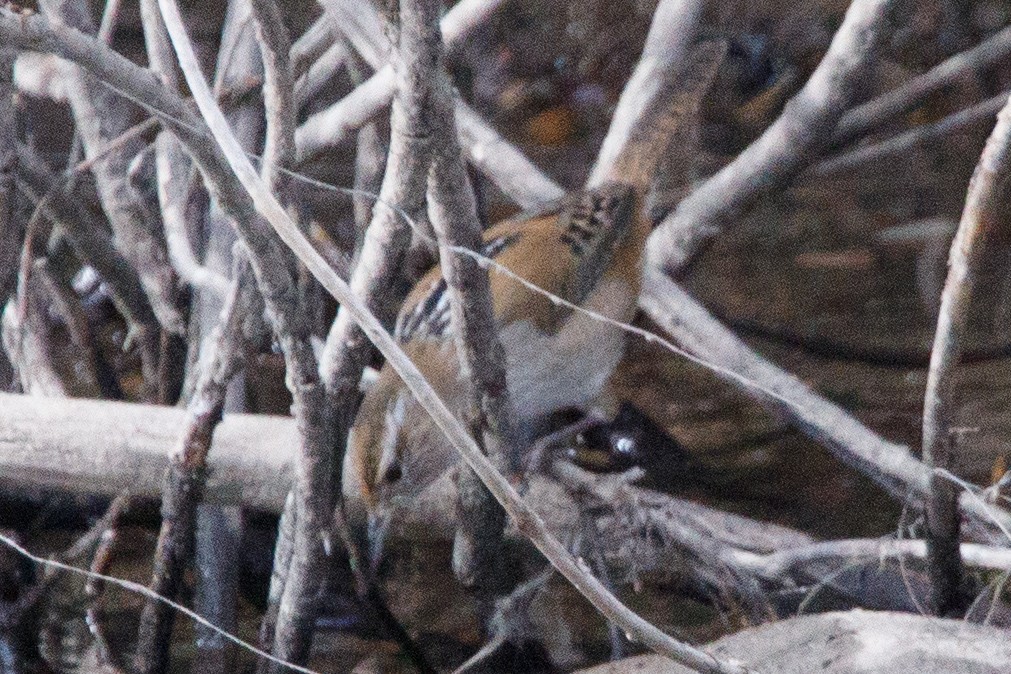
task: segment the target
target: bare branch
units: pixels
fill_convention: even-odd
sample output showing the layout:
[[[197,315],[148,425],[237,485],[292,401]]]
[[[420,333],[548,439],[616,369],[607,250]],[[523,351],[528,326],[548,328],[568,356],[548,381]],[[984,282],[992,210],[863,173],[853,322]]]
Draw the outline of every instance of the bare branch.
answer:
[[[346,32],[358,51],[372,67],[378,69],[375,75],[329,109],[316,113],[300,126],[296,135],[299,159],[302,161],[325,148],[334,146],[374,116],[390,102],[395,86],[392,70],[382,62],[382,20],[371,6],[340,0],[327,0],[324,7],[337,26]],[[549,193],[549,200],[560,197],[563,193],[542,172],[461,101],[455,104],[461,144],[467,152],[468,160],[488,175],[505,192],[526,208],[542,202],[537,196],[538,192]],[[470,0],[455,4],[442,20],[443,39],[450,52],[482,18],[492,12],[502,0]]]
[[[519,528],[568,580],[611,620],[621,625],[639,643],[704,672],[744,672],[740,666],[721,662],[712,656],[671,638],[633,613],[604,588],[567,550],[549,531],[541,518],[527,506],[509,482],[494,468],[461,424],[452,415],[416,367],[405,355],[377,320],[319,255],[263,184],[230,130],[205,83],[200,76],[195,57],[185,38],[184,28],[173,0],[159,0],[163,15],[184,65],[183,69],[198,104],[236,176],[247,189],[257,209],[311,272],[352,314],[436,422],[465,460],[478,474],[517,524]],[[265,269],[258,269],[259,282],[268,308],[276,298],[268,294],[272,289]],[[309,519],[309,511],[299,507],[299,527],[318,535],[321,530],[314,522],[301,523],[302,517]],[[305,464],[311,461],[302,460],[300,464],[300,482],[309,483]],[[318,425],[303,417],[300,424],[303,434]],[[281,323],[276,329],[283,344],[290,327]],[[247,245],[255,240],[262,251],[263,243],[250,236]],[[8,23],[0,20],[0,34]],[[287,307],[274,305],[273,312]],[[296,568],[299,541],[296,537]],[[4,18],[4,10],[0,9],[0,18]],[[304,657],[304,651],[293,655]],[[301,373],[289,371],[293,377]]]
[[[953,469],[955,462],[955,437],[952,430],[955,411],[955,391],[953,379],[961,352],[961,340],[965,331],[974,288],[982,258],[989,240],[1003,231],[1006,217],[1006,183],[1011,174],[1011,102],[1003,108],[980,159],[970,185],[960,223],[951,247],[948,274],[943,291],[931,356],[924,403],[922,444],[924,460],[933,468],[926,510],[930,576],[932,585],[932,608],[940,616],[954,616],[964,609],[966,600],[961,589],[963,571],[958,547],[960,523],[958,504],[959,487],[942,473]]]
[[[900,115],[914,109],[933,94],[967,74],[974,73],[998,64],[1011,55],[1011,26],[995,34],[972,49],[955,55],[923,74],[895,89],[849,111],[840,119],[830,142],[832,147],[839,147],[868,134]]]
[[[288,56],[290,41],[281,12],[275,0],[250,0],[256,25],[256,32],[264,68],[264,103],[267,125],[261,168],[261,175],[265,183],[276,193],[279,186],[280,170],[292,167],[295,151],[294,137],[296,110],[293,93],[294,81]]]
[[[704,3],[700,0],[662,0],[656,8],[641,56],[632,75],[626,84],[613,114],[611,125],[599,151],[596,162],[587,179],[587,185],[594,186],[606,179],[612,165],[626,143],[642,111],[646,110],[672,75],[680,71],[687,49],[694,40]]]
[[[50,339],[50,330],[46,323],[46,300],[42,281],[37,273],[31,273],[20,282],[16,297],[7,302],[0,318],[3,345],[21,388],[25,393],[48,398],[68,396],[67,386],[53,362],[54,347]],[[30,259],[25,261],[31,272],[34,265]]]
[[[289,59],[292,65],[293,72],[303,72],[306,68],[306,62],[319,60],[321,55],[335,39],[326,16],[320,16],[305,32],[294,41],[289,52]]]
[[[434,155],[429,176],[429,214],[438,239],[442,273],[450,300],[453,339],[463,380],[470,383],[468,416],[489,457],[509,475],[519,467],[510,400],[506,383],[505,351],[498,337],[488,273],[473,257],[460,255],[457,249],[482,250],[482,236],[473,191],[456,142],[452,89],[441,62],[441,44],[434,4],[425,0],[401,0],[401,49],[418,51],[423,55],[413,76],[430,86],[428,105],[423,109],[432,127]],[[467,468],[459,475],[459,524],[453,552],[453,566],[462,583],[488,591],[509,582],[509,575],[501,566],[501,540],[506,516],[477,476]]]
[[[469,162],[486,175],[508,196],[524,208],[532,208],[557,199],[564,195],[564,191],[510,143],[481,118],[479,114],[459,99],[456,104],[456,121],[461,144]]]
[[[158,195],[169,261],[181,279],[195,288],[205,289],[223,299],[230,285],[226,277],[203,265],[198,261],[190,240],[192,227],[188,218],[191,192],[192,165],[177,139],[170,132],[161,132],[155,143]],[[181,84],[171,44],[158,10],[156,0],[139,0],[149,68],[170,91],[178,91]]]
[[[854,0],[823,59],[804,87],[787,105],[780,117],[749,147],[732,162],[696,189],[678,205],[677,209],[665,218],[652,236],[649,247],[650,264],[675,272],[682,270],[707,241],[734,224],[739,215],[764,194],[784,184],[817,157],[839,119],[856,97],[878,52],[890,33],[891,14],[896,0]]]
[[[170,333],[183,334],[184,326],[179,309],[175,275],[168,262],[164,242],[160,240],[152,223],[147,221],[128,182],[128,165],[142,147],[137,140],[123,146],[92,167],[103,209],[108,217],[114,233],[114,242],[122,254],[134,265],[160,324]],[[69,98],[86,157],[91,158],[102,152],[107,144],[132,125],[126,102],[111,93],[77,67],[67,66],[66,74]],[[85,6],[70,0],[46,0],[43,4],[50,15],[84,32],[91,32],[93,28]],[[149,340],[157,335],[153,333],[146,336]]]
[[[675,283],[656,270],[648,269],[639,306],[684,348],[714,367],[716,372],[788,419],[803,432],[830,450],[842,461],[874,480],[901,502],[910,497],[922,504],[929,493],[930,469],[912,456],[908,448],[885,440],[864,426],[844,410],[815,393],[799,380],[770,363],[750,349]],[[1011,531],[1011,515],[1002,509],[986,505],[968,493],[961,498],[961,510],[980,530],[993,532],[994,526]]]
[[[5,47],[0,47],[0,271],[0,302],[5,302],[12,290],[15,279],[19,249],[18,244],[23,238],[17,218],[17,194],[16,179],[17,171],[16,126],[17,116],[14,104],[15,97],[14,74],[15,50]]]
[[[118,253],[105,233],[96,230],[92,225],[92,219],[79,202],[66,196],[56,176],[52,175],[43,161],[25,147],[18,147],[18,154],[20,179],[17,187],[41,208],[43,214],[64,232],[75,252],[82,261],[93,267],[107,284],[113,301],[130,326],[149,326],[154,324],[155,318],[146,296],[142,291],[139,278],[131,265]]]
[[[251,271],[244,259],[239,265],[231,291],[201,368],[200,380],[187,407],[181,433],[171,454],[162,497],[162,519],[150,589],[159,595],[171,599],[177,596],[194,548],[197,508],[203,496],[207,472],[207,459],[214,431],[222,416],[228,382],[245,358],[243,323],[248,316],[262,313],[262,306]],[[135,665],[138,671],[148,674],[168,671],[170,636],[176,612],[162,601],[149,600],[145,605],[141,616]]]
[[[346,64],[347,48],[343,41],[334,41],[318,59],[311,64],[304,74],[299,77],[294,86],[294,97],[298,107],[303,106],[323,89],[340,70]]]
[[[919,126],[876,143],[861,146],[839,155],[822,160],[800,175],[798,179],[801,183],[835,177],[867,165],[877,163],[892,157],[901,155],[928,142],[949,138],[955,133],[965,128],[988,121],[992,122],[994,117],[1007,101],[1008,93],[1004,92],[971,107],[948,116],[936,122]]]

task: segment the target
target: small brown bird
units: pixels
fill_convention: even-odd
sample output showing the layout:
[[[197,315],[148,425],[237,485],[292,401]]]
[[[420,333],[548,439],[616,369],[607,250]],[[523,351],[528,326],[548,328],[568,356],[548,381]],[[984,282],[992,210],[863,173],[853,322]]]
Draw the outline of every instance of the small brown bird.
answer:
[[[646,196],[658,165],[686,120],[686,95],[680,87],[646,112],[610,171],[611,182],[569,195],[538,214],[500,222],[485,232],[482,254],[529,282],[568,302],[620,322],[632,320],[640,290],[644,248],[652,227],[646,208]],[[505,353],[508,387],[522,441],[532,439],[540,422],[563,408],[586,408],[594,402],[624,353],[623,329],[553,301],[492,268],[489,273],[494,312]],[[399,508],[411,508],[420,493],[459,461],[455,452],[391,367],[385,366],[365,397],[350,435],[343,473],[345,502],[350,520],[360,522],[367,516],[371,528],[387,523]],[[450,323],[449,297],[439,267],[422,277],[406,300],[395,326],[395,337],[450,409],[459,415],[466,411],[468,385],[462,379]],[[709,54],[708,73],[690,94],[696,106],[722,55]]]

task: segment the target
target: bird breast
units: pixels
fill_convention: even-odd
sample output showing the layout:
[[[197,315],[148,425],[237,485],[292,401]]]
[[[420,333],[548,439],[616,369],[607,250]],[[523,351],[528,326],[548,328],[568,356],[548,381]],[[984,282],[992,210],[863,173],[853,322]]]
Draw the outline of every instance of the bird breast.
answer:
[[[597,397],[620,360],[624,349],[624,336],[621,328],[576,310],[555,334],[545,333],[528,320],[515,321],[499,330],[506,357],[508,386],[514,409],[521,423],[533,421],[566,407],[583,407]],[[618,278],[604,278],[582,307],[588,310],[618,321],[628,321],[634,308],[635,297],[629,284]]]

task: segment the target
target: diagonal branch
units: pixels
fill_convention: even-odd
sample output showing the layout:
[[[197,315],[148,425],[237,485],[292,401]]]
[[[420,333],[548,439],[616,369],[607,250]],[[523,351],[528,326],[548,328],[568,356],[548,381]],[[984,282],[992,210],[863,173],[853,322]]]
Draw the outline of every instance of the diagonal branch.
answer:
[[[649,247],[650,263],[674,273],[682,272],[708,241],[734,224],[740,214],[768,192],[784,184],[817,158],[841,116],[857,97],[875,59],[891,32],[891,16],[896,0],[853,0],[824,58],[803,88],[787,105],[780,117],[749,147],[733,161],[697,188],[678,205],[677,209],[664,219],[652,236]]]
[[[790,421],[804,433],[834,453],[839,459],[874,480],[900,502],[912,497],[915,505],[921,508],[929,493],[930,469],[912,455],[907,447],[890,442],[868,429],[844,410],[811,390],[801,381],[755,353],[731,331],[714,318],[679,286],[656,269],[647,271],[640,307],[679,344],[724,377]],[[973,523],[978,531],[992,532],[995,527],[1011,531],[1011,515],[1002,509],[988,506],[973,495],[967,494],[961,498],[961,510]]]
[[[972,49],[955,55],[921,75],[889,92],[850,110],[840,119],[829,144],[833,147],[840,147],[874,131],[893,119],[916,108],[930,96],[963,76],[998,64],[1011,56],[1011,26],[995,34]]]
[[[135,267],[160,324],[170,333],[182,334],[185,329],[179,308],[175,274],[168,262],[164,242],[159,237],[153,223],[148,221],[128,182],[129,163],[144,145],[138,138],[124,144],[92,168],[100,200],[114,233],[114,242],[118,249]],[[92,158],[100,154],[109,143],[132,125],[129,106],[78,67],[67,65],[66,76],[71,107],[86,156]],[[85,32],[94,31],[86,5],[68,0],[46,0],[43,4],[49,14],[66,24]],[[148,333],[144,338],[153,339],[157,337],[156,326],[145,326]]]

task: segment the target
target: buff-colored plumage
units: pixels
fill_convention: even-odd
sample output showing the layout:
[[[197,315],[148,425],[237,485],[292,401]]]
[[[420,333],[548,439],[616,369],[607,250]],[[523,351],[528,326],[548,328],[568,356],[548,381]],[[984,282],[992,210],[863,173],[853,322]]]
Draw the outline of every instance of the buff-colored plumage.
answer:
[[[644,121],[615,163],[611,183],[570,195],[537,216],[506,221],[489,229],[484,236],[485,254],[518,276],[571,303],[620,322],[632,320],[640,288],[644,247],[651,228],[644,203],[657,165],[686,118],[675,95],[644,117]],[[492,268],[489,273],[494,312],[506,358],[507,382],[519,429],[529,431],[547,416],[563,408],[584,408],[594,401],[620,360],[624,347],[624,332],[619,328],[556,303]],[[344,467],[344,495],[349,514],[355,521],[382,510],[387,517],[399,507],[409,507],[418,494],[458,461],[454,451],[390,367],[384,367],[365,397],[350,436]],[[448,298],[438,267],[422,278],[407,298],[397,321],[396,335],[404,350],[456,414],[465,412],[467,388],[462,379],[450,328]]]

